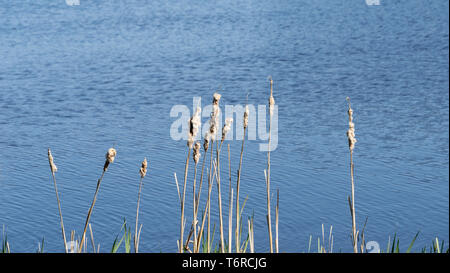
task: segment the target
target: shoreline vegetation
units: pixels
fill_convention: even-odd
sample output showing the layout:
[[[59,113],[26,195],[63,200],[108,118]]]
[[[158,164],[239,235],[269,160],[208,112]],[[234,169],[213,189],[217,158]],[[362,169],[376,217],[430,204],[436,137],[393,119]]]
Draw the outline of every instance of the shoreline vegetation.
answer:
[[[209,129],[203,138],[203,144],[199,141],[195,141],[201,125],[200,110],[199,106],[189,121],[186,158],[182,184],[178,183],[177,172],[173,173],[180,207],[180,235],[176,241],[178,253],[244,253],[255,253],[254,230],[254,215],[243,220],[243,213],[248,196],[242,200],[240,194],[241,178],[241,174],[245,169],[245,140],[250,112],[247,103],[243,117],[243,137],[240,150],[236,181],[232,181],[231,157],[230,144],[227,145],[227,157],[221,158],[222,145],[234,119],[226,118],[223,128],[219,128],[220,103],[221,95],[214,92],[212,103],[213,107],[210,117]],[[68,242],[66,235],[56,177],[57,170],[52,153],[49,147],[48,154],[51,175],[55,190],[62,236],[62,245],[66,253],[100,253],[100,244],[95,244],[92,228],[89,222],[99,193],[101,183],[110,165],[114,162],[117,152],[114,148],[110,148],[106,153],[104,166],[96,188],[92,202],[89,208],[81,237],[71,230]],[[349,233],[354,254],[371,252],[400,253],[400,242],[396,234],[388,240],[385,248],[366,242],[364,232],[367,221],[367,217],[361,231],[357,229],[355,204],[354,153],[356,138],[350,99],[347,96],[349,124],[347,134],[350,160],[349,173],[350,194],[348,198],[352,227]],[[268,100],[269,112],[269,121],[267,167],[264,172],[267,197],[266,214],[267,233],[270,253],[279,253],[279,208],[280,190],[276,190],[275,206],[270,202],[274,193],[271,189],[271,173],[270,148],[272,119],[275,102],[273,88],[273,79],[269,77],[270,96]],[[141,230],[143,225],[138,223],[141,194],[148,167],[148,161],[145,157],[141,164],[136,213],[135,227],[129,226],[125,218],[117,237],[112,244],[110,252],[138,253]],[[322,237],[317,237],[317,246],[313,246],[313,238],[311,234],[306,252],[333,253],[333,226],[330,226],[329,234],[326,241],[324,226],[322,223]],[[426,253],[449,253],[449,248],[436,237],[432,240],[431,245],[423,247],[419,252]],[[225,182],[228,177],[229,192],[228,197],[229,211],[225,217],[222,207],[223,201],[221,187],[225,186],[220,182]],[[7,233],[3,225],[0,252],[10,254],[12,249],[8,240]],[[189,186],[192,187],[192,219],[188,219],[188,214],[185,210]],[[217,201],[219,226],[211,221],[211,207]],[[401,252],[410,253],[419,235],[418,231],[406,249]],[[44,252],[45,239],[38,243],[37,253]],[[212,200],[211,194],[215,186],[217,191],[217,200]],[[205,206],[200,206],[200,198],[206,194]],[[194,172],[193,181],[188,181],[188,171]],[[220,238],[214,240],[217,227]],[[202,193],[202,186],[206,186],[206,193]],[[221,159],[227,159],[227,164],[222,164]],[[192,153],[193,164],[189,165]],[[226,178],[221,181],[221,174]],[[203,149],[203,160],[200,160]],[[87,247],[90,239],[91,246]],[[228,222],[223,220],[227,216]]]

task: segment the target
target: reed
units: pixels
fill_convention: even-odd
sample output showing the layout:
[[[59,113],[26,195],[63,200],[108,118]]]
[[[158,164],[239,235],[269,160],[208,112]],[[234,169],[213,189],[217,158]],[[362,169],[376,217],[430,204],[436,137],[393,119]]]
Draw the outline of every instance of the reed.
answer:
[[[196,198],[196,186],[197,168],[198,162],[200,158],[201,155],[200,150],[201,145],[200,142],[196,142],[193,149],[193,158],[195,165],[194,175],[193,186],[193,227],[194,239],[193,246],[194,254],[197,247],[197,219]]]
[[[355,200],[355,196],[354,173],[353,152],[355,145],[357,141],[355,137],[355,127],[353,121],[353,111],[351,107],[350,97],[347,97],[348,107],[349,124],[349,128],[347,132],[348,141],[350,154],[350,165],[351,187],[351,197],[349,197],[350,208],[352,220],[352,241],[353,245],[354,253],[358,252],[357,242],[358,240],[356,229],[356,223]]]
[[[228,157],[229,177],[229,214],[228,233],[228,252],[231,253],[232,251],[232,222],[233,204],[233,191],[232,184],[231,179],[232,181],[231,174],[231,159],[230,144],[227,145]]]
[[[137,204],[136,215],[135,231],[134,238],[134,245],[135,253],[138,253],[140,234],[142,226],[142,224],[140,227],[138,232],[138,222],[140,203],[141,192],[143,185],[143,180],[146,175],[147,171],[148,163],[146,158],[145,157],[142,163],[141,162],[141,167],[139,171],[140,175],[139,189],[138,194]]]
[[[54,162],[54,161],[50,148],[48,148],[48,157],[50,168],[50,170],[52,175],[56,196],[58,207],[59,214],[60,218],[60,222],[65,251],[67,254],[67,244],[64,226],[63,218],[61,208],[60,200],[56,182],[55,173],[57,172],[57,168]]]
[[[183,196],[181,200],[181,212],[180,231],[179,252],[183,254],[183,244],[184,240],[183,240],[185,220],[184,219],[185,204],[186,188],[188,171],[190,154],[192,149],[194,140],[197,134],[200,123],[200,114],[201,110],[200,107],[197,107],[196,111],[189,121],[189,128],[187,145],[188,147],[188,151],[185,166],[184,182],[183,191]]]
[[[86,233],[90,218],[92,214],[93,208],[96,202],[100,186],[105,173],[108,169],[109,165],[113,163],[115,158],[117,154],[116,150],[114,148],[110,148],[106,154],[106,156],[105,154],[106,159],[101,176],[98,180],[93,200],[89,209],[86,220],[82,236],[80,243],[78,247],[78,252],[81,253],[85,239]]]
[[[273,113],[273,109],[275,102],[273,96],[273,81],[271,77],[269,79],[270,83],[270,87],[269,108],[269,130],[268,145],[267,168],[266,182],[267,196],[267,219],[269,238],[270,249],[270,253],[273,253],[273,242],[272,231],[271,216],[270,193],[270,169],[271,165],[270,163],[270,159],[271,131],[271,126]]]
[[[243,130],[244,130],[241,149],[240,156],[239,166],[237,174],[236,193],[236,229],[235,234],[236,248],[236,252],[239,253],[240,251],[240,235],[239,230],[240,224],[239,203],[240,183],[242,168],[243,155],[244,151],[244,146],[247,128],[248,127],[249,109],[248,105],[246,105],[244,113],[243,122]]]

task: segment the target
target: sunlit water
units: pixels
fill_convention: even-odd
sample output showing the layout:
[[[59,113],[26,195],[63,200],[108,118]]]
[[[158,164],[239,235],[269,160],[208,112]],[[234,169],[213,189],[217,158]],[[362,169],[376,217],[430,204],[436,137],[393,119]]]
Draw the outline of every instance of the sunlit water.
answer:
[[[381,1],[379,6],[367,6],[364,0],[346,1],[81,1],[79,6],[69,6],[62,1],[0,1],[0,224],[5,225],[12,252],[33,252],[44,236],[46,252],[63,251],[57,205],[47,159],[47,148],[51,147],[58,169],[57,176],[66,231],[75,230],[80,235],[103,163],[106,150],[114,144],[118,152],[116,160],[105,175],[91,221],[95,240],[103,251],[109,251],[125,217],[134,229],[140,163],[145,156],[149,161],[149,172],[144,181],[140,220],[143,225],[140,252],[174,252],[179,234],[180,212],[173,172],[183,181],[186,142],[170,138],[170,109],[177,104],[192,106],[192,96],[201,96],[206,106],[216,88],[222,90],[222,104],[243,104],[249,92],[249,104],[266,104],[269,93],[267,75],[273,75],[275,100],[279,108],[277,149],[271,154],[271,187],[280,190],[280,251],[299,252],[308,251],[309,236],[313,235],[315,246],[323,223],[326,235],[333,225],[334,251],[351,251],[351,220],[347,199],[350,192],[349,157],[346,134],[348,123],[346,97],[351,97],[356,127],[355,169],[357,222],[360,230],[367,216],[366,240],[375,240],[383,247],[396,232],[404,249],[419,230],[415,251],[428,244],[436,236],[449,242],[449,124],[448,1]],[[256,251],[268,251],[264,172],[267,156],[258,150],[260,141],[246,141],[242,173],[241,202],[248,195],[243,217],[245,221],[254,211]],[[235,185],[241,141],[230,141],[232,158],[232,180]],[[228,221],[228,172],[224,164],[222,178],[224,217]],[[189,226],[192,208],[186,208]]]

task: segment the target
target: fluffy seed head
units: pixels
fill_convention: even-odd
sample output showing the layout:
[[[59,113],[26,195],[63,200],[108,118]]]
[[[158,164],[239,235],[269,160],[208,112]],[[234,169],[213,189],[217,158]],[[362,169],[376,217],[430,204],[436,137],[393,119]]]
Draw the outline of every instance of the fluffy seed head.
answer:
[[[147,172],[147,160],[145,157],[144,160],[141,165],[140,172],[141,178],[144,178]]]
[[[273,116],[273,110],[275,102],[274,97],[271,95],[269,99],[269,108],[270,116]]]
[[[207,151],[209,147],[209,144],[211,137],[209,130],[208,132],[206,132],[204,139],[204,143],[203,145],[205,152]]]
[[[189,129],[187,146],[191,148],[193,144],[193,142],[199,130],[200,125],[201,121],[200,117],[201,109],[200,107],[197,107],[195,112],[193,116],[190,118],[189,123]]]
[[[249,109],[248,105],[246,105],[244,114],[243,121],[244,129],[247,128],[248,124],[249,110]]]
[[[217,135],[218,125],[219,119],[218,121],[219,111],[220,113],[219,103],[221,96],[220,94],[216,93],[213,96],[213,109],[211,115],[210,122],[209,120],[210,126],[210,131],[209,129],[211,140],[214,141],[215,141]]]
[[[223,126],[222,133],[222,141],[221,139],[222,143],[225,139],[225,137],[228,132],[231,128],[231,125],[233,121],[233,118],[227,118],[225,121],[225,125]]]
[[[116,155],[117,153],[115,149],[113,148],[109,148],[105,156],[106,159],[103,170],[106,171],[110,163],[113,163]]]
[[[57,172],[57,168],[55,164],[54,165],[53,157],[51,153],[51,151],[52,150],[48,149],[48,158],[51,171],[53,174]]]
[[[351,108],[350,100],[347,96],[348,105],[349,127],[347,134],[349,146],[350,151],[354,151],[353,150],[357,141],[355,137],[355,126],[353,122],[353,111]]]
[[[213,96],[213,105],[218,105],[221,98],[221,95],[218,93],[214,93]]]
[[[194,146],[193,151],[193,157],[195,164],[197,164],[199,160],[201,155],[200,150],[201,146],[200,142],[197,141]]]

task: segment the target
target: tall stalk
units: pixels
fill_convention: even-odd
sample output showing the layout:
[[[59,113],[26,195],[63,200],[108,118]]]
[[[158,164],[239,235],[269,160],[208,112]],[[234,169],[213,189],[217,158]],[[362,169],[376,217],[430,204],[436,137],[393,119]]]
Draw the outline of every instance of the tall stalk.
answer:
[[[356,227],[356,221],[355,202],[354,198],[355,198],[354,192],[355,192],[354,179],[354,175],[353,152],[356,141],[355,134],[355,127],[353,121],[353,111],[351,108],[350,98],[347,97],[348,105],[349,127],[347,134],[350,153],[350,165],[351,187],[351,198],[350,207],[352,219],[352,231],[353,243],[354,253],[358,253],[357,240],[358,242]]]
[[[191,147],[188,147],[188,151],[185,166],[184,184],[183,189],[183,194],[181,202],[181,213],[180,232],[179,251],[181,253],[185,252],[184,251],[184,243],[183,239],[184,231],[184,220],[185,200],[186,190],[187,178],[188,170]]]
[[[140,172],[140,176],[141,176],[139,184],[138,198],[137,202],[136,219],[135,228],[134,243],[135,249],[135,253],[138,253],[139,242],[140,232],[138,234],[138,218],[139,214],[140,200],[141,192],[143,184],[143,180],[146,174],[147,170],[147,162],[146,158],[145,158],[141,165]]]
[[[116,151],[114,148],[110,148],[107,153],[106,155],[106,159],[101,176],[98,180],[93,200],[89,209],[84,228],[81,240],[79,246],[78,252],[81,253],[83,246],[89,221],[92,214],[93,208],[97,199],[97,197],[101,183],[105,173],[107,170],[110,163],[113,163],[116,155]]]
[[[270,79],[270,88],[269,109],[269,127],[268,148],[268,155],[267,174],[266,178],[267,198],[267,218],[269,237],[270,248],[270,252],[273,253],[273,241],[272,236],[271,215],[270,194],[270,161],[271,139],[271,127],[273,112],[274,101],[273,94],[273,81],[271,77]]]
[[[53,157],[49,148],[48,151],[48,156],[50,168],[52,175],[57,200],[59,213],[60,217],[60,222],[64,244],[64,248],[66,253],[67,253],[67,244],[66,239],[64,226],[63,219],[60,202],[59,195],[56,182],[55,173],[57,170],[57,168],[53,161]]]
[[[242,142],[241,151],[240,155],[239,168],[237,174],[236,195],[236,225],[235,238],[236,252],[240,254],[240,231],[239,233],[240,227],[240,206],[239,201],[240,185],[240,181],[242,169],[242,165],[244,148],[244,144],[246,135],[246,131],[248,123],[248,106],[246,106],[246,111],[244,114],[244,132]]]

